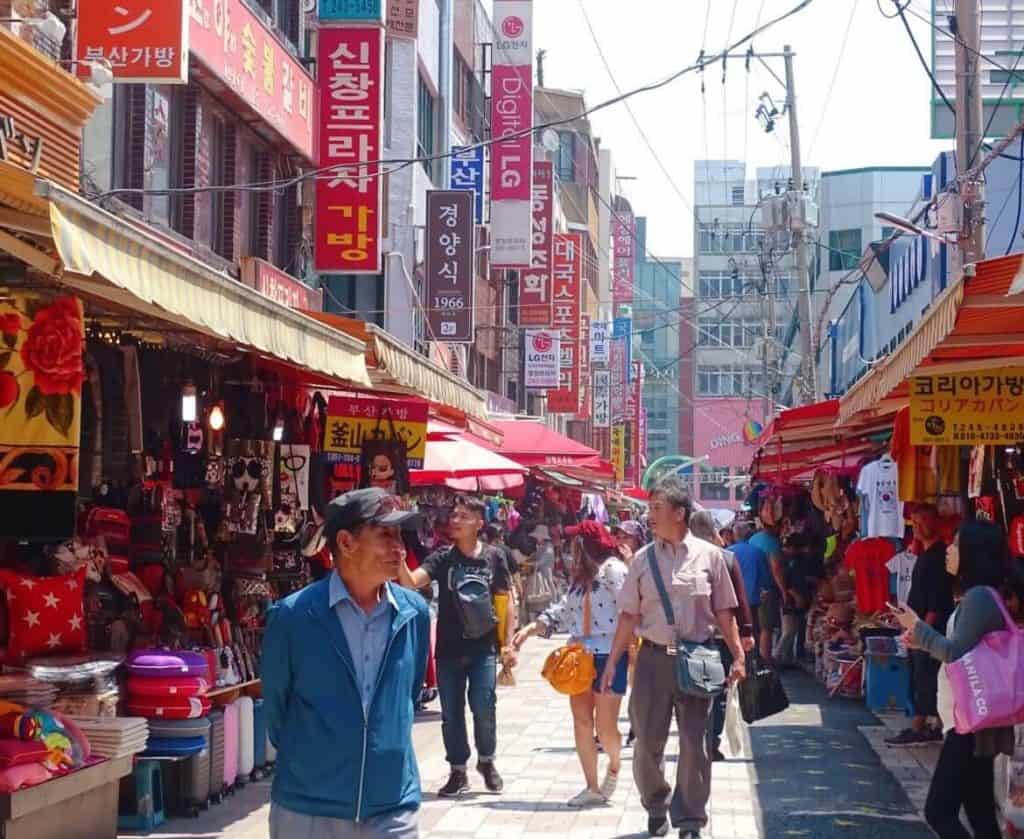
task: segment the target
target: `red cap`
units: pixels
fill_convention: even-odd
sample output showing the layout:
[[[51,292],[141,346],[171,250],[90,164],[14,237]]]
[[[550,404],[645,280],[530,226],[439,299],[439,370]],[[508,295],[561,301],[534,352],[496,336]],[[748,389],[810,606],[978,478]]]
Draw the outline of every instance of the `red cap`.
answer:
[[[596,520],[586,520],[577,525],[566,527],[564,531],[565,535],[571,537],[580,536],[583,540],[586,548],[591,555],[607,552],[615,552],[617,545],[610,532],[606,527]]]

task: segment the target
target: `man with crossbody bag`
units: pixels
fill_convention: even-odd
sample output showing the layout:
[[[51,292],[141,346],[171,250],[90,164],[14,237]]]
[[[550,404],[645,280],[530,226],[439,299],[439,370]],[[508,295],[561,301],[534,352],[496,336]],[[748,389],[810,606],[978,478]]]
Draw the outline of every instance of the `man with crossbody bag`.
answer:
[[[706,735],[713,698],[728,682],[745,679],[744,657],[734,613],[738,602],[721,549],[689,534],[688,521],[693,505],[683,484],[674,477],[662,481],[651,493],[649,519],[656,540],[635,555],[619,598],[620,619],[601,685],[607,691],[609,678],[636,632],[642,639],[630,702],[630,718],[636,736],[632,771],[648,817],[648,833],[654,837],[667,835],[669,816],[681,839],[697,839],[708,821],[707,810],[711,780],[711,758]],[[662,765],[673,713],[676,718],[680,741],[674,792],[665,780]],[[727,675],[712,636],[717,625],[735,660]]]

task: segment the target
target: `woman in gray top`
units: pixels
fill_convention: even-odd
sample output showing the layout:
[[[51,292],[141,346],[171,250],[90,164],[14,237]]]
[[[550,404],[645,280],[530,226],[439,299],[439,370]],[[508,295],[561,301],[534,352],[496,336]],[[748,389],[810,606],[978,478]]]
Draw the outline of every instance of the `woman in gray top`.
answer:
[[[908,642],[944,664],[955,661],[974,648],[986,634],[1006,627],[993,590],[999,588],[1006,576],[1008,555],[1003,531],[995,525],[979,521],[970,521],[962,524],[953,543],[947,548],[946,571],[957,579],[963,596],[948,625],[945,637],[919,618],[911,609],[902,604],[896,616],[908,633]],[[997,822],[993,775],[994,757],[1000,753],[1013,755],[1014,732],[1012,727],[986,729],[972,734],[958,734],[952,727],[952,720],[943,719],[947,731],[928,793],[925,809],[926,821],[941,839],[972,839],[959,820],[961,806],[965,810],[975,839],[1000,839],[1002,834]]]

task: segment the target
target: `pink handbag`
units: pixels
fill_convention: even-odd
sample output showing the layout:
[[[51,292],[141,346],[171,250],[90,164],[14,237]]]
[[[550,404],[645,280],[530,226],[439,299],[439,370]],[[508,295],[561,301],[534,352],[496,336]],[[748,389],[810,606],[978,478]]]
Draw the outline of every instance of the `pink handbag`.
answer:
[[[1024,631],[1018,628],[1010,616],[1000,595],[993,589],[988,588],[1004,618],[1006,628],[987,633],[974,648],[955,661],[947,664],[946,669],[953,697],[955,731],[961,735],[989,728],[1012,726],[1024,721],[1024,657]]]

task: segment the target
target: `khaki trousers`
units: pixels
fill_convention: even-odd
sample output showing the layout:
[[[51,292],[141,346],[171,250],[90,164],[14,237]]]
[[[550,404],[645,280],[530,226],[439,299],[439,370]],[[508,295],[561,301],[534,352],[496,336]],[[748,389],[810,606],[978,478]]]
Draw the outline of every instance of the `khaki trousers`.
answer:
[[[682,694],[677,688],[674,657],[644,642],[639,652],[629,706],[630,718],[636,738],[634,745],[633,766],[634,779],[649,817],[662,818],[668,813],[676,829],[699,831],[708,824],[707,808],[711,786],[711,761],[706,740],[712,700]],[[664,754],[674,712],[680,739],[674,792],[664,776]]]

